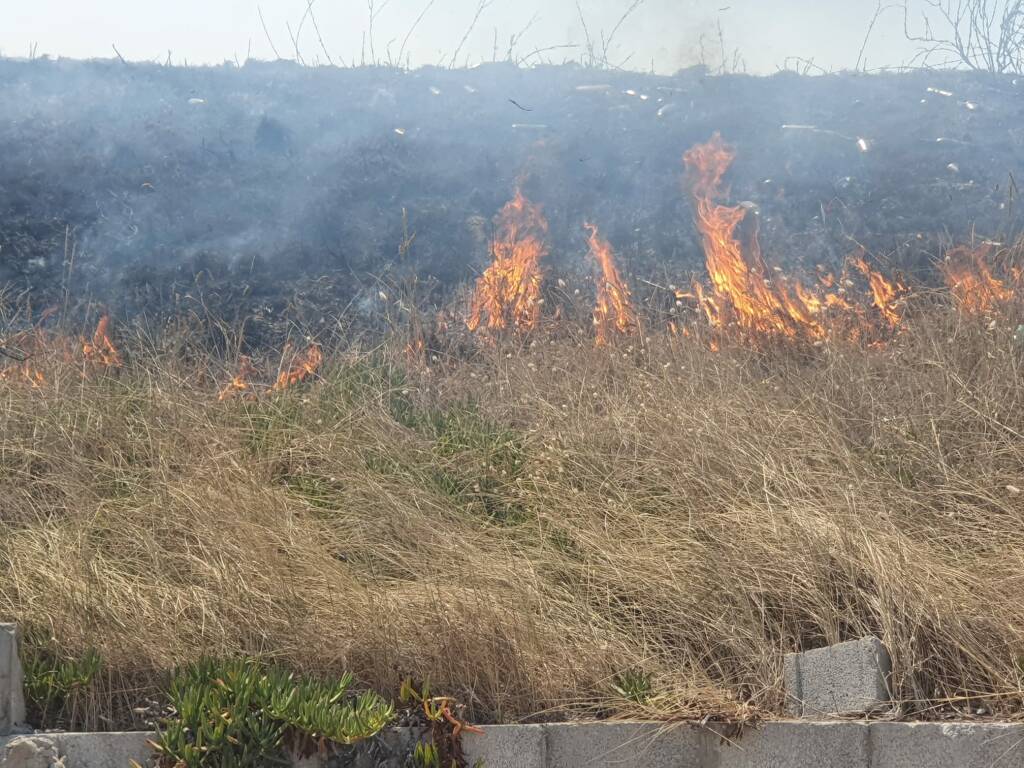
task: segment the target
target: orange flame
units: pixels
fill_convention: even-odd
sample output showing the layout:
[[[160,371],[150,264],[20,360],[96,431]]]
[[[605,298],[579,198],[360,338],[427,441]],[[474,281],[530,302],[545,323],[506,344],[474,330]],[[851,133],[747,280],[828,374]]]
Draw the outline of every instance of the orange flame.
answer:
[[[31,366],[27,361],[21,364],[0,370],[0,380],[5,381],[22,381],[35,389],[41,388],[47,384],[46,376],[39,370]]]
[[[223,387],[218,394],[218,401],[224,401],[237,395],[242,395],[248,397],[253,396],[251,378],[258,373],[248,356],[242,355],[240,359],[237,372],[230,382]]]
[[[494,261],[477,281],[467,326],[472,331],[477,331],[486,315],[486,327],[490,330],[499,330],[511,326],[520,330],[534,328],[539,320],[542,273],[540,262],[547,252],[545,241],[548,225],[538,205],[533,204],[517,189],[515,197],[504,206],[497,218],[497,231],[491,245]]]
[[[319,345],[313,342],[306,351],[294,359],[290,367],[286,370],[281,372],[272,388],[276,391],[280,391],[303,381],[315,373],[323,360],[323,354]]]
[[[722,195],[722,180],[736,154],[716,133],[709,142],[695,146],[683,156],[691,181],[691,192],[694,199],[696,224],[701,234],[713,295],[708,297],[700,286],[694,284],[694,291],[712,326],[722,328],[735,324],[745,332],[760,335],[822,337],[825,330],[814,317],[820,307],[820,300],[808,301],[809,294],[798,282],[792,291],[784,280],[770,275],[762,256],[755,229],[745,249],[735,232],[747,213],[743,207],[719,205],[714,200]]]
[[[988,263],[993,249],[990,244],[985,244],[973,249],[966,246],[960,246],[949,251],[941,268],[947,286],[959,305],[965,312],[973,314],[984,314],[1013,298],[1013,290],[1002,280],[994,276]]]
[[[899,281],[893,282],[888,280],[878,272],[872,269],[861,255],[851,257],[851,261],[864,275],[868,280],[873,299],[873,304],[877,308],[891,328],[895,328],[899,325],[901,317],[897,309],[897,303],[901,295],[906,292],[906,288]]]
[[[110,319],[109,315],[103,315],[99,320],[91,341],[82,338],[82,351],[85,361],[107,367],[122,367],[122,361],[119,353],[108,334]]]
[[[611,332],[626,333],[637,326],[637,316],[631,304],[629,288],[621,277],[615,264],[611,245],[599,235],[597,226],[586,222],[585,227],[589,232],[588,240],[590,251],[600,266],[601,274],[596,276],[597,288],[597,298],[594,314],[594,323],[596,330],[598,346],[608,343]]]
[[[424,355],[426,347],[426,341],[420,336],[409,341],[405,347],[405,353],[410,362],[418,365],[424,361]]]

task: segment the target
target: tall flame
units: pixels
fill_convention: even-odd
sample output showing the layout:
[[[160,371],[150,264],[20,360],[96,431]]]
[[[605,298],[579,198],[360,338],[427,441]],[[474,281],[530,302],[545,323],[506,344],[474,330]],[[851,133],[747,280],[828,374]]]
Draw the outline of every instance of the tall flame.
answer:
[[[784,278],[777,279],[770,275],[761,253],[755,230],[745,248],[735,233],[746,214],[744,207],[719,205],[714,200],[723,195],[722,179],[735,157],[734,151],[716,133],[709,142],[695,146],[683,155],[691,183],[691,193],[694,199],[696,224],[701,234],[713,295],[708,297],[701,286],[695,285],[694,290],[709,321],[715,327],[727,327],[734,324],[750,334],[820,337],[824,335],[824,328],[814,317],[820,309],[820,300],[809,301],[808,292],[798,283],[791,289]]]
[[[122,367],[122,362],[119,352],[108,335],[110,320],[109,315],[103,315],[99,320],[91,341],[82,338],[82,353],[86,361],[107,367]]]
[[[896,328],[900,322],[900,315],[897,309],[897,303],[902,294],[906,292],[906,287],[898,281],[891,281],[885,278],[882,274],[871,268],[862,255],[852,256],[851,261],[864,275],[868,280],[874,304],[891,328]]]
[[[535,327],[539,319],[542,273],[540,262],[547,253],[546,236],[549,227],[538,205],[531,203],[518,188],[514,198],[505,205],[497,218],[497,230],[491,244],[493,262],[478,280],[466,325],[472,331],[477,331],[486,316],[486,328],[494,331],[511,326],[522,331]]]
[[[596,275],[597,289],[597,298],[594,313],[594,321],[598,345],[603,345],[607,343],[612,332],[626,333],[637,326],[637,315],[631,303],[629,288],[620,275],[614,260],[614,256],[610,243],[601,237],[596,226],[588,222],[584,225],[589,233],[588,241],[591,253],[597,261],[600,268],[600,274]]]
[[[993,247],[987,243],[973,249],[966,246],[960,246],[949,251],[942,265],[942,271],[946,284],[959,305],[965,312],[973,314],[986,314],[998,305],[1006,302],[1013,298],[1014,292],[1004,281],[994,276],[988,262],[992,254]]]
[[[288,368],[280,373],[272,389],[276,391],[280,391],[299,383],[311,376],[316,372],[323,360],[323,354],[319,345],[313,342],[306,351],[294,358]]]

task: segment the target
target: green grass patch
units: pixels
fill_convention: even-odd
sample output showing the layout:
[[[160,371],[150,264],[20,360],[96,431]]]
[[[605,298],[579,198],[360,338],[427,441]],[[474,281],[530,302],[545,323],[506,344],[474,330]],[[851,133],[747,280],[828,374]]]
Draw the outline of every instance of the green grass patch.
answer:
[[[348,674],[337,680],[323,680],[296,676],[281,668],[245,658],[227,660],[203,660],[177,671],[170,684],[169,699],[176,715],[165,720],[159,730],[156,745],[160,765],[169,768],[234,768],[289,765],[291,754],[308,755],[328,747],[350,745],[376,736],[393,718],[393,706],[372,692],[355,695],[351,692],[352,677]]]

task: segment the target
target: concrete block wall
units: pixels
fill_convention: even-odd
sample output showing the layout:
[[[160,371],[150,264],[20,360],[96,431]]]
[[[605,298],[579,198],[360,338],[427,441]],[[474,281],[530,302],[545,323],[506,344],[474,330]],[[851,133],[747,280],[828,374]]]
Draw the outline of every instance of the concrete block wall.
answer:
[[[994,723],[893,723],[859,721],[825,722],[769,722],[735,734],[728,729],[687,724],[608,722],[485,727],[482,734],[466,734],[464,745],[469,766],[481,761],[488,768],[1024,768],[1024,724]],[[145,766],[151,757],[148,733],[64,734],[14,735],[0,740],[0,768],[127,768],[133,760]],[[364,768],[403,768],[405,750],[417,737],[410,729],[394,729],[383,737],[393,745],[382,752],[375,747],[361,751],[343,764]],[[327,768],[326,761],[313,758],[296,764],[305,768]]]
[[[873,721],[768,722],[756,727],[702,726],[694,723],[598,722],[483,727],[481,734],[465,733],[463,745],[469,765],[481,764],[487,768],[667,768],[1024,768],[1024,723],[904,723]],[[0,768],[128,768],[133,762],[146,766],[152,759],[151,733],[45,733],[10,735],[24,719],[21,672],[14,625],[0,625],[0,728],[7,729],[0,736]],[[876,638],[860,640],[787,658],[787,680],[803,714],[815,708],[867,710],[889,703],[885,680],[888,656]],[[346,750],[340,763],[353,768],[403,768],[421,734],[419,729],[394,727],[371,741]],[[338,763],[315,756],[294,761],[295,768],[327,768]]]
[[[896,723],[849,721],[845,722],[774,722],[746,728],[736,736],[720,728],[707,728],[692,724],[614,723],[558,724],[535,726],[486,726],[482,735],[468,735],[464,741],[470,764],[484,758],[486,766],[518,766],[544,768],[801,768],[1024,768],[1024,724],[962,723]]]
[[[15,624],[0,623],[0,736],[8,734],[17,729],[25,721],[25,707],[23,695],[23,683],[22,670],[18,653],[17,628]]]

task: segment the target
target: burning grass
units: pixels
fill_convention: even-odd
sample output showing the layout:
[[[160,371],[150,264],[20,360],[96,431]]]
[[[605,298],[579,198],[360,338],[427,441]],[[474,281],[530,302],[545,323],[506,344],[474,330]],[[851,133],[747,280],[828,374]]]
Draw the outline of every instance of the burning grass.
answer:
[[[410,362],[403,339],[370,351],[314,345],[280,363],[291,385],[275,390],[271,366],[247,361],[235,388],[245,394],[259,369],[268,383],[250,396],[217,398],[226,376],[152,347],[153,342],[112,334],[120,366],[96,366],[84,376],[82,360],[57,355],[47,365],[45,387],[14,377],[0,380],[0,616],[18,621],[70,659],[97,650],[104,665],[76,704],[77,725],[141,725],[133,711],[175,665],[212,655],[249,654],[315,674],[351,670],[361,682],[392,695],[408,674],[468,704],[467,716],[483,722],[585,714],[748,717],[781,711],[781,653],[877,632],[894,652],[896,688],[907,712],[1021,712],[1024,648],[1023,341],[1014,334],[1021,307],[1012,301],[986,317],[933,297],[903,314],[900,332],[882,347],[840,339],[818,346],[727,344],[714,354],[698,336],[613,337],[601,348],[536,331],[530,345],[500,335],[468,355],[441,356],[428,367]]]
[[[103,314],[90,337],[36,328],[15,336],[0,378],[0,614],[25,624],[50,668],[76,670],[89,659],[89,680],[59,694],[58,725],[140,725],[139,702],[156,693],[170,668],[204,657],[245,654],[314,674],[347,671],[386,695],[411,676],[465,703],[472,719],[496,721],[574,715],[748,718],[781,712],[781,654],[875,633],[894,651],[896,689],[906,714],[985,712],[1018,715],[1024,708],[1023,479],[1021,244],[953,248],[940,266],[945,291],[918,290],[873,268],[863,252],[810,284],[768,267],[744,208],[719,203],[733,151],[717,136],[684,157],[710,283],[659,290],[675,304],[666,317],[653,297],[634,297],[597,225],[586,224],[595,271],[595,306],[582,320],[579,304],[543,312],[547,221],[519,191],[497,216],[491,265],[478,280],[462,326],[459,309],[444,309],[430,330],[416,311],[407,330],[370,349],[318,339],[269,359],[210,360],[181,339],[123,338]]]

